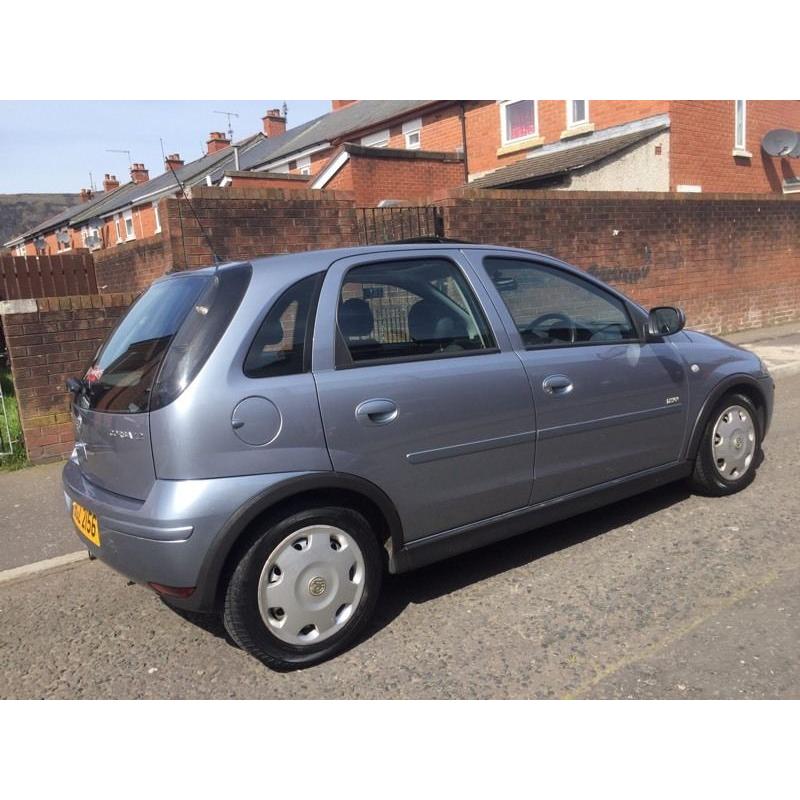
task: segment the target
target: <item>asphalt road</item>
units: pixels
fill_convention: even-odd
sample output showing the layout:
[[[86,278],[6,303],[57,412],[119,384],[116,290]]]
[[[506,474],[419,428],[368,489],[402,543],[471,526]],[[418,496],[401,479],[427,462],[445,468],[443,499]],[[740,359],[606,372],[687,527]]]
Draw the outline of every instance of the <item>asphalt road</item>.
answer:
[[[375,625],[355,647],[331,662],[300,672],[277,675],[231,645],[213,617],[188,620],[167,608],[149,591],[131,584],[98,562],[83,562],[65,570],[0,587],[0,697],[175,698],[471,698],[475,697],[800,698],[800,392],[800,375],[778,377],[776,413],[756,482],[741,494],[721,499],[694,497],[677,484],[387,582]],[[69,524],[59,504],[59,524],[68,533]]]

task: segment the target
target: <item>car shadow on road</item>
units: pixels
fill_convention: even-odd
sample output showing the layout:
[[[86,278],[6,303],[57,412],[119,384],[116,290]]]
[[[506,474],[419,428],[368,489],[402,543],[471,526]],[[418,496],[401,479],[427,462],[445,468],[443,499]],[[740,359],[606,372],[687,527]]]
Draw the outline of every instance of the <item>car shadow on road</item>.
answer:
[[[409,604],[421,604],[537,560],[641,519],[685,500],[691,493],[685,484],[679,482],[655,489],[628,499],[537,529],[406,574],[387,576],[373,621],[361,640],[369,638],[398,617]]]
[[[569,519],[537,529],[406,574],[386,576],[373,621],[349,649],[358,645],[392,623],[411,604],[421,604],[537,560],[636,521],[680,502],[691,495],[684,483],[674,483]],[[226,632],[219,615],[200,614],[178,609],[165,603],[166,607],[188,621],[234,647],[238,647]]]

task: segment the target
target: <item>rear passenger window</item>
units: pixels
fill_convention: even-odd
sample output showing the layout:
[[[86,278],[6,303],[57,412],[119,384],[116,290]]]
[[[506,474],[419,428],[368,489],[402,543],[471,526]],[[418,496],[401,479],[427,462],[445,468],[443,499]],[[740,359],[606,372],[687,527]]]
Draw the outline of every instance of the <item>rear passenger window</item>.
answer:
[[[316,274],[302,280],[292,286],[281,295],[271,308],[255,336],[244,362],[244,374],[251,378],[262,378],[306,372],[310,367],[311,329],[313,325],[313,310],[315,306],[321,274]],[[306,353],[306,342],[310,349]]]
[[[338,329],[351,362],[359,362],[466,354],[493,349],[495,342],[487,322],[466,280],[458,267],[449,260],[440,258],[382,262],[352,269],[347,273],[342,286],[338,310]]]
[[[485,268],[506,305],[526,347],[560,346],[582,344],[603,344],[636,340],[638,336],[624,303],[616,297],[595,284],[569,272],[545,265],[522,260],[489,257],[484,260]]]

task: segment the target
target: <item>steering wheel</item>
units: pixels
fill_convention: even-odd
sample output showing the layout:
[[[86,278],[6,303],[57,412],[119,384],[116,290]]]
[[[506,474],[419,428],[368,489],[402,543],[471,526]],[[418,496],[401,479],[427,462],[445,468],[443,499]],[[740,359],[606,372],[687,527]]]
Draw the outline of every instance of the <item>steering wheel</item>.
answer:
[[[569,342],[574,343],[576,339],[576,324],[569,316],[563,313],[555,312],[551,312],[540,315],[530,323],[527,329],[533,333],[537,333],[537,329],[544,327],[544,323],[549,322],[561,322],[569,329],[570,335]]]

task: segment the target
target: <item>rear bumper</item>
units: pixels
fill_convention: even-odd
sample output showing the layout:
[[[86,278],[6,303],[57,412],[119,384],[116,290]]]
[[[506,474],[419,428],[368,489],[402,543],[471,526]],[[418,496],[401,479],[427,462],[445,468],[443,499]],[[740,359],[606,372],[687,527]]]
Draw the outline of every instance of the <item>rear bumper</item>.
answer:
[[[170,603],[187,609],[204,610],[202,603],[209,593],[202,583],[203,565],[210,550],[232,516],[253,497],[287,478],[286,473],[205,480],[155,481],[146,500],[140,501],[114,494],[98,487],[84,477],[77,463],[69,460],[63,470],[62,477],[67,512],[71,514],[71,502],[75,501],[98,516],[101,546],[96,546],[76,531],[76,536],[91,554],[122,574],[138,583],[156,583],[171,587],[197,587],[189,598],[165,598]]]

